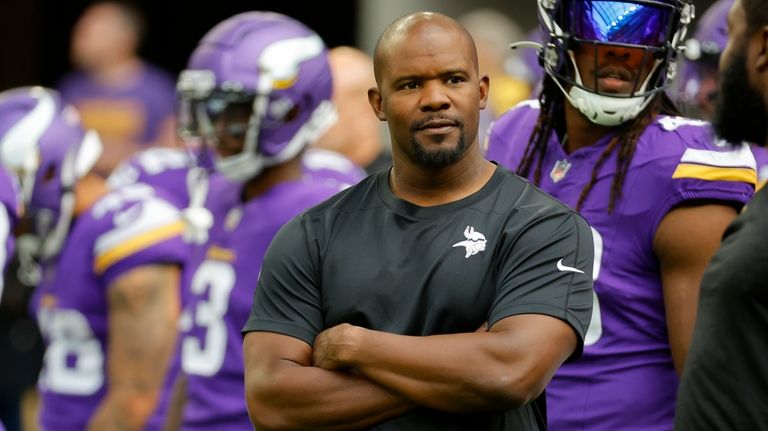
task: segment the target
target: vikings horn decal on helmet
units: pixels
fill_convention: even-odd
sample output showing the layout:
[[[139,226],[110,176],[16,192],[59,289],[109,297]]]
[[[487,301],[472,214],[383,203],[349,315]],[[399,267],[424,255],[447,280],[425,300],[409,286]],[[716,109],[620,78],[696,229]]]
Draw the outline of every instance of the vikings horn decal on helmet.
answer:
[[[694,16],[694,6],[682,0],[626,0],[622,1],[586,0],[538,0],[539,19],[545,33],[550,36],[542,54],[545,72],[550,75],[569,101],[594,123],[607,126],[615,126],[634,118],[646,107],[656,93],[664,90],[676,75],[676,61],[689,24]],[[586,87],[574,57],[574,50],[578,47],[592,47],[597,52],[599,47],[617,47],[642,49],[645,60],[653,60],[653,67],[645,80],[636,79],[633,90],[628,94],[607,93]]]
[[[76,110],[71,106],[65,105],[56,91],[40,87],[24,87],[0,92],[0,159],[5,167],[19,179],[23,199],[29,210],[35,214],[39,233],[44,239],[40,253],[42,258],[48,258],[57,254],[68,231],[74,208],[74,197],[73,188],[77,179],[88,173],[101,155],[102,145],[96,132],[84,130]]]
[[[243,139],[243,149],[239,153],[216,156],[215,169],[235,181],[245,181],[259,174],[263,168],[281,163],[294,157],[310,142],[314,140],[336,121],[336,112],[330,100],[332,87],[326,47],[318,35],[302,24],[281,14],[266,12],[246,12],[235,16],[219,24],[206,34],[190,58],[187,69],[181,73],[177,87],[180,95],[179,122],[182,137],[197,137],[214,146],[219,145],[222,132]],[[237,107],[246,112],[239,123],[229,123],[222,129],[216,127],[216,120]]]

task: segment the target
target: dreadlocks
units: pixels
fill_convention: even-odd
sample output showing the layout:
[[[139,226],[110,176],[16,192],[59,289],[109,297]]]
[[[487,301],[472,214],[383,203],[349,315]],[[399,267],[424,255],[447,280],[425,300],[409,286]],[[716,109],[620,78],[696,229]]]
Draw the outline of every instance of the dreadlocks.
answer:
[[[596,182],[599,170],[613,152],[617,150],[617,170],[612,183],[607,211],[610,214],[622,196],[623,184],[635,151],[637,142],[645,129],[658,114],[673,115],[680,115],[679,110],[665,93],[661,92],[655,96],[653,101],[635,118],[620,125],[616,134],[611,140],[599,158],[593,169],[590,181],[582,190],[575,209],[580,211],[583,204]],[[542,167],[545,151],[553,130],[564,130],[563,95],[550,76],[545,76],[542,89],[539,97],[540,107],[540,113],[538,119],[517,169],[519,175],[526,177],[530,174],[534,159],[538,156],[533,178],[536,185],[541,183]]]

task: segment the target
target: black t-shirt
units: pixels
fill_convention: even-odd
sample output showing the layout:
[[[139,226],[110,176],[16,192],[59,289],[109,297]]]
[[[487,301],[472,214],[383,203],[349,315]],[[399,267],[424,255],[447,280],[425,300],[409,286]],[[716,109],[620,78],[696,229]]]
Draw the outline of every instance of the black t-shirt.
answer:
[[[344,322],[380,331],[413,336],[473,332],[485,322],[491,326],[504,317],[520,314],[546,314],[568,322],[579,337],[579,346],[572,358],[580,355],[583,338],[591,318],[593,250],[591,230],[582,217],[504,168],[499,166],[489,182],[480,191],[453,203],[424,208],[394,197],[388,184],[388,171],[381,172],[290,221],[276,236],[265,257],[252,311],[244,330],[276,332],[298,338],[311,345],[320,331]],[[465,430],[538,430],[531,405],[516,410],[453,414],[425,408],[417,409],[378,425],[372,429]]]
[[[675,429],[680,431],[733,430],[768,430],[768,188],[763,188],[755,196],[746,209],[727,229],[722,243],[706,270],[702,281],[696,326],[678,392]]]

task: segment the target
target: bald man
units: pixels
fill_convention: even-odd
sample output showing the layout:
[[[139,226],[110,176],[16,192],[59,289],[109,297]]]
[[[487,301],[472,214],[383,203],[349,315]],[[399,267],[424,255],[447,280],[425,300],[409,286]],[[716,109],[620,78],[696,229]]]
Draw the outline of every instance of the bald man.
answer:
[[[380,37],[373,57],[377,86],[367,92],[376,117],[388,123],[392,139],[393,169],[383,170],[289,222],[276,237],[265,256],[244,338],[246,396],[251,419],[257,429],[496,430],[545,430],[545,420],[535,401],[562,362],[579,356],[591,314],[593,251],[590,229],[584,219],[505,169],[482,158],[477,140],[479,112],[487,103],[489,80],[479,74],[475,45],[469,33],[455,21],[441,14],[421,12],[394,21]]]
[[[391,160],[388,151],[384,149],[381,137],[380,122],[369,105],[367,95],[368,89],[375,86],[372,58],[362,50],[349,46],[338,46],[330,50],[328,58],[333,78],[333,99],[339,115],[337,123],[333,126],[314,143],[313,147],[335,151],[347,156],[350,160],[370,173],[389,167]]]

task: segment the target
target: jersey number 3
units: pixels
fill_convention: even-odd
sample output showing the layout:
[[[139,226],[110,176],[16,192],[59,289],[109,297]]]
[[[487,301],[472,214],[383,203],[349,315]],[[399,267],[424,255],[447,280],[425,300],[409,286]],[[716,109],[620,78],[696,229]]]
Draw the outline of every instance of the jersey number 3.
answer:
[[[224,362],[228,333],[224,317],[228,309],[230,295],[236,280],[236,275],[231,265],[225,262],[209,260],[203,263],[197,270],[191,283],[191,294],[202,297],[208,289],[208,300],[199,300],[192,312],[193,325],[206,329],[202,339],[190,334],[184,338],[182,346],[182,366],[185,372],[196,375],[211,376],[219,371]]]

